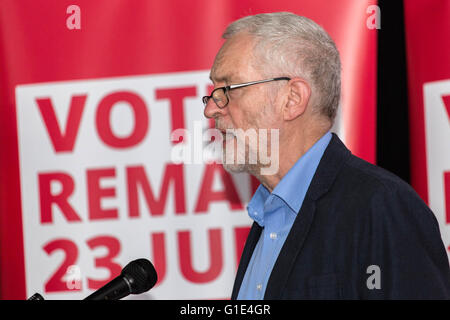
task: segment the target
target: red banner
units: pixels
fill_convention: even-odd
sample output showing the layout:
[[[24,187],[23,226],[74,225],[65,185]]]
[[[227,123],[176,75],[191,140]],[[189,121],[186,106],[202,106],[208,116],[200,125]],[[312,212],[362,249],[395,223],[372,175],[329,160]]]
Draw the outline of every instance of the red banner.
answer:
[[[248,175],[229,175],[220,165],[201,163],[173,163],[171,155],[177,142],[172,139],[172,133],[181,128],[195,134],[210,126],[203,116],[202,96],[210,92],[209,69],[222,42],[221,34],[230,22],[246,15],[265,12],[288,11],[309,17],[323,26],[336,42],[342,58],[342,100],[336,130],[354,153],[372,162],[375,156],[376,30],[367,26],[375,11],[368,10],[376,1],[344,0],[337,2],[324,0],[266,1],[147,1],[141,0],[67,1],[3,0],[0,6],[0,97],[2,104],[0,173],[0,291],[2,299],[23,299],[38,291],[49,299],[81,299],[117,275],[125,264],[136,258],[148,258],[155,264],[159,278],[156,287],[140,299],[228,298],[250,222],[245,209],[255,185]]]
[[[450,259],[450,130],[450,2],[446,0],[423,1],[417,0],[405,1],[405,23],[409,85],[411,165],[412,184],[422,198],[426,201],[437,217],[444,243],[447,247]]]

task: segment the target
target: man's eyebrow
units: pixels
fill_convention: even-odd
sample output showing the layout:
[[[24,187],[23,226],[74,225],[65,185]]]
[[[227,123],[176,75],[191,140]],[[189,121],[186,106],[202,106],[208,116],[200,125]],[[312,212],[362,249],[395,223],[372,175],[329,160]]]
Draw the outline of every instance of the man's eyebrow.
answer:
[[[213,83],[222,82],[224,82],[229,85],[229,84],[234,83],[230,80],[233,79],[238,80],[231,75],[225,75],[216,77],[212,77],[210,74],[209,78]]]
[[[227,82],[229,79],[229,77],[225,75],[226,76],[222,76],[214,77],[210,75],[210,79],[213,83],[220,82]]]

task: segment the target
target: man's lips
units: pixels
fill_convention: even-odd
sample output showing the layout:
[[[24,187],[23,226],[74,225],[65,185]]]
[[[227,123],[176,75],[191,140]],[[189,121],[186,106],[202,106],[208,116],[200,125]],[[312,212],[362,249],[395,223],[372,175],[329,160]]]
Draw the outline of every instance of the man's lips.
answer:
[[[225,134],[230,133],[230,134],[235,130],[232,128],[225,129],[219,128],[215,128],[218,130],[222,133]]]
[[[235,130],[231,128],[227,129],[219,129],[221,128],[217,129],[220,131],[224,138],[230,138],[235,136],[234,131]]]
[[[233,130],[235,130],[231,128],[227,129],[219,128],[215,128],[218,130],[219,130],[222,135],[223,139],[223,143],[230,139],[232,139],[236,136],[233,134]]]

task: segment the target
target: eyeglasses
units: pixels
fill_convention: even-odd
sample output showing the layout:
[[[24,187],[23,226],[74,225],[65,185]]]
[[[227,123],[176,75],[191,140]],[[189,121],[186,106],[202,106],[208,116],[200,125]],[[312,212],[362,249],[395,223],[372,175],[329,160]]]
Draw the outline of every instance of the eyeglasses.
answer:
[[[228,92],[232,90],[249,86],[262,83],[274,81],[285,80],[292,80],[288,77],[279,77],[275,78],[267,79],[263,80],[255,81],[244,83],[231,85],[214,89],[209,96],[203,96],[202,100],[205,107],[212,97],[213,100],[220,109],[224,108],[229,102]]]

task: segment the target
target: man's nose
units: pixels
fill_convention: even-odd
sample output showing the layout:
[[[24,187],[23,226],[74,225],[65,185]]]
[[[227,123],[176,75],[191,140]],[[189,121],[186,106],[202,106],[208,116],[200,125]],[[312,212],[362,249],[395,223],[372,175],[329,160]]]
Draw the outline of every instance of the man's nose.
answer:
[[[226,108],[219,108],[212,98],[210,98],[207,103],[204,109],[204,116],[207,118],[215,118],[219,116],[220,115],[224,115],[226,112]]]

